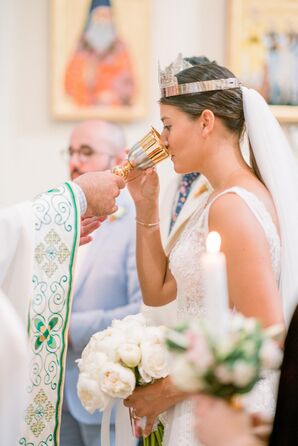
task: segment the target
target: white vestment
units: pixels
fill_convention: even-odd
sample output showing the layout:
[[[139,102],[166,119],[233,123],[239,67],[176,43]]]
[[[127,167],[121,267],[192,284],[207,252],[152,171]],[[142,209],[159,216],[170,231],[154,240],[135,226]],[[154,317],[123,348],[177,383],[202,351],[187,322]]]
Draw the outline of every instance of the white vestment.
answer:
[[[65,356],[67,347],[67,336],[72,293],[72,278],[80,232],[80,221],[76,186],[66,182],[61,188],[51,190],[37,197],[34,201],[0,209],[0,319],[0,388],[1,392],[0,417],[0,445],[15,446],[19,444],[28,444],[35,446],[53,441],[58,446],[63,389]],[[28,326],[29,340],[26,332]]]
[[[0,209],[0,287],[3,291],[0,291],[0,356],[1,360],[0,371],[0,420],[1,444],[9,446],[16,445],[19,436],[23,410],[25,405],[25,382],[29,350],[26,330],[31,283],[33,259],[33,214],[31,201]]]
[[[22,322],[8,299],[0,289],[0,359],[1,357],[0,367],[0,444],[4,446],[13,446],[17,445],[20,432],[21,422],[25,405],[25,384],[28,356],[29,352],[26,331]]]
[[[6,208],[0,208],[0,287],[12,304],[24,325],[27,326],[28,309],[31,286],[33,259],[33,242],[34,236],[32,202],[26,202]]]

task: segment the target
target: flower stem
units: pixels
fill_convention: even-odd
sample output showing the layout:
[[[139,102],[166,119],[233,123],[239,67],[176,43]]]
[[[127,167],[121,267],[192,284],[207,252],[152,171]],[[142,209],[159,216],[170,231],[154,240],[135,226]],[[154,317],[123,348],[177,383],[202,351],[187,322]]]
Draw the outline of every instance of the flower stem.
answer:
[[[157,427],[157,430],[153,431],[148,437],[143,437],[143,445],[146,446],[162,446],[163,442],[163,439],[164,427],[162,423],[159,423]]]

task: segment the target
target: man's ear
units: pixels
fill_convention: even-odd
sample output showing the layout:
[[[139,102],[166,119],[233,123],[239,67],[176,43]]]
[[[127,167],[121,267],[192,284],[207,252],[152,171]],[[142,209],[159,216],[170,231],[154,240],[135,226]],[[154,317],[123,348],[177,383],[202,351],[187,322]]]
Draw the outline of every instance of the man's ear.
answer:
[[[199,123],[202,136],[204,137],[208,136],[213,129],[214,127],[215,118],[214,114],[211,110],[207,109],[205,109],[202,113],[199,120]]]

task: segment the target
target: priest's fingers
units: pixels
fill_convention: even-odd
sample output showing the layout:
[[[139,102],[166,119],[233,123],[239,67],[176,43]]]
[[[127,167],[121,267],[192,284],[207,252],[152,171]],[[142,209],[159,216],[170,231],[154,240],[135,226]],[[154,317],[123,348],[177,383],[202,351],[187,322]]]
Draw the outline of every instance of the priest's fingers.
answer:
[[[99,221],[95,221],[81,226],[81,233],[80,231],[81,236],[85,236],[90,234],[95,230],[99,228],[101,224]]]
[[[94,217],[83,220],[81,223],[81,235],[85,235],[92,232],[100,226],[102,222],[97,217]]]
[[[125,182],[122,177],[119,176],[114,174],[115,178],[116,176],[115,180],[118,188],[121,189],[125,188]]]
[[[83,246],[84,245],[91,242],[93,240],[91,236],[83,236],[85,237],[80,237],[80,241],[79,246]]]
[[[96,217],[89,217],[91,218],[86,218],[82,219],[81,225],[80,236],[80,246],[88,243],[92,241],[92,237],[90,235],[93,231],[99,228],[101,224],[101,219],[100,219]]]
[[[106,216],[102,216],[100,217],[96,216],[92,216],[90,217],[81,217],[81,223],[82,225],[89,224],[91,222],[97,221],[102,222],[106,220]]]
[[[87,205],[86,216],[105,216],[112,213],[117,209],[115,206],[115,199],[119,194],[121,189],[125,188],[125,183],[122,178],[110,172],[88,172],[73,180],[80,186],[84,193],[87,201]]]

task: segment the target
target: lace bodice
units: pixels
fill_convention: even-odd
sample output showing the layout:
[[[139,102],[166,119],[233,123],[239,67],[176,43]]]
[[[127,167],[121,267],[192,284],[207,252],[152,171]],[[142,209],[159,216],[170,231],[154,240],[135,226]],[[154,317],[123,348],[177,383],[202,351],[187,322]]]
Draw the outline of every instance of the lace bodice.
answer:
[[[208,232],[208,218],[210,206],[220,196],[226,193],[234,193],[241,197],[250,209],[264,230],[270,249],[273,270],[278,283],[280,271],[280,240],[271,216],[261,201],[252,193],[239,187],[232,187],[218,195],[206,206],[208,196],[199,209],[193,215],[172,250],[170,256],[170,268],[177,282],[177,297],[178,319],[182,320],[196,316],[204,316],[205,310],[200,263],[200,258],[205,248],[205,242]],[[174,407],[168,414],[165,420],[165,446],[194,446],[198,445],[193,433],[192,404],[191,400],[185,400]],[[256,389],[253,393],[253,404],[248,403],[251,409],[259,411],[263,409],[268,412],[273,411],[275,406],[274,394],[271,379],[266,379],[258,384]]]
[[[170,268],[177,282],[177,295],[178,315],[179,319],[183,319],[198,315],[200,316],[204,315],[204,306],[200,262],[200,258],[205,248],[205,243],[208,232],[208,218],[210,206],[220,196],[227,193],[234,193],[243,199],[257,219],[264,230],[269,246],[271,257],[273,270],[277,281],[279,280],[280,266],[280,242],[279,237],[271,216],[263,204],[255,195],[248,191],[239,187],[233,187],[223,192],[217,196],[206,206],[207,197],[205,201],[202,205],[192,217],[171,252],[170,259]]]

